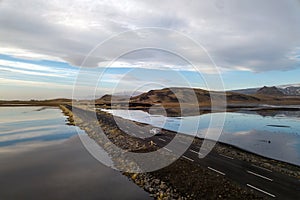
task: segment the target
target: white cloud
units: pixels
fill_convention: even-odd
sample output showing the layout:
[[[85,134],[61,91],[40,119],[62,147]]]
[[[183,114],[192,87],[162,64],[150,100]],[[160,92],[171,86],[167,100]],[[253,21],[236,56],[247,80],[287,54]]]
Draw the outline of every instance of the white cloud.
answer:
[[[72,85],[66,85],[54,83],[45,82],[37,81],[20,80],[14,79],[0,78],[0,83],[2,87],[4,86],[15,85],[31,87],[36,88],[48,88],[65,89],[72,89]]]
[[[77,70],[68,69],[64,69],[60,68],[47,66],[38,64],[27,63],[19,61],[15,61],[5,60],[0,59],[0,71],[5,72],[3,71],[19,74],[29,75],[41,77],[51,77],[64,78],[69,77],[73,78],[76,74]]]
[[[0,47],[0,52],[1,54],[10,55],[16,58],[26,59],[31,60],[47,60],[58,61],[62,62],[63,60],[57,57],[54,57],[50,55],[45,55],[37,53],[32,52],[28,50],[16,48],[8,47]]]
[[[21,62],[16,61],[4,60],[0,59],[0,65],[7,67],[12,67],[20,69],[29,70],[36,70],[50,72],[55,72],[55,69],[54,69],[50,67],[34,64]]]
[[[277,1],[239,1],[235,0],[227,1],[220,0],[206,1],[190,1],[170,0],[160,1],[156,0],[148,1],[129,0],[125,1],[98,1],[86,0],[82,1],[74,0],[57,1],[33,0],[13,1],[5,0],[0,2],[0,44],[7,49],[0,48],[0,53],[7,53],[19,57],[25,57],[39,59],[64,60],[75,65],[80,65],[87,54],[94,46],[111,36],[120,32],[145,27],[160,27],[178,31],[186,34],[204,46],[218,65],[224,70],[245,70],[257,72],[275,70],[289,70],[299,67],[299,60],[300,32],[300,4],[297,0]],[[195,60],[199,66],[203,67],[207,73],[214,73],[204,68],[212,68],[207,62],[200,59],[202,55],[194,49],[190,49],[185,40],[179,40],[171,35],[162,36],[158,34],[155,40],[145,42],[153,46],[160,45],[168,49],[171,45],[175,49],[186,49],[190,58]],[[116,50],[125,46],[136,46],[140,41],[123,40],[112,44],[106,50],[105,55],[99,55],[93,58],[93,64],[113,59],[108,56],[113,55]],[[161,55],[157,57],[157,68],[169,67],[182,69],[182,63],[177,63],[168,56]],[[137,56],[123,58],[123,62],[136,65],[139,59],[144,62],[143,67],[149,68],[154,66],[146,64],[154,60],[147,60],[149,54],[141,53]]]

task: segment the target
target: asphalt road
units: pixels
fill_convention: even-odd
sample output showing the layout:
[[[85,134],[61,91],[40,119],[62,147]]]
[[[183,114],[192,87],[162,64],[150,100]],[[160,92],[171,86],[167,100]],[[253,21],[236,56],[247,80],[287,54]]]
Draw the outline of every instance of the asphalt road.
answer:
[[[181,157],[181,159],[185,159],[189,162],[204,167],[240,184],[255,190],[268,197],[278,199],[289,199],[293,200],[300,199],[300,179],[294,178],[287,175],[257,166],[252,164],[252,163],[240,160],[220,154],[213,150],[204,158],[199,158],[198,154],[201,146],[197,146],[193,143],[189,148]],[[170,142],[171,138],[167,135],[159,135],[151,138],[157,147],[163,148],[166,144]],[[167,150],[172,151],[172,148]]]
[[[300,199],[300,179],[295,178],[278,172],[256,166],[251,163],[220,154],[213,150],[204,158],[199,158],[199,152],[200,146],[192,144],[182,156],[180,159],[184,159],[192,163],[206,168],[239,184],[252,189],[272,199],[282,199],[287,200],[289,199],[293,200]],[[143,139],[148,142],[153,141],[156,146],[163,148],[170,152],[176,151],[176,149],[166,149],[165,146],[172,140],[172,136],[167,134],[160,134],[153,137]],[[135,132],[134,136],[141,137],[146,137],[145,128],[138,129],[134,122],[129,122],[121,128],[126,132]],[[84,111],[83,115],[87,118],[88,114]],[[66,106],[71,110],[71,106]],[[176,148],[181,148],[179,144]]]

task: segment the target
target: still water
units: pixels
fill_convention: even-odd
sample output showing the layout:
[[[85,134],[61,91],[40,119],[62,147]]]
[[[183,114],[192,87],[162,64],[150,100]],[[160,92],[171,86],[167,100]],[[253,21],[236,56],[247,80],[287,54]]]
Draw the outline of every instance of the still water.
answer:
[[[76,127],[66,125],[66,117],[62,115],[60,109],[37,107],[0,107],[0,147],[4,148],[9,147],[23,146],[24,148],[36,145],[40,146],[44,144],[52,143],[56,143],[62,141],[71,137],[75,135],[84,133],[83,131]]]
[[[12,199],[16,200],[21,199],[64,199],[62,200],[74,199],[150,199],[148,194],[121,174],[121,173],[103,165],[93,158],[86,150],[82,144],[77,134],[85,135],[85,133],[76,127],[66,125],[66,118],[59,109],[54,108],[32,107],[0,107],[0,200]],[[89,139],[87,135],[85,139]]]
[[[263,156],[295,164],[300,166],[300,111],[281,111],[276,114],[251,112],[219,113],[206,114],[197,116],[179,117],[166,117],[159,115],[150,115],[149,113],[138,110],[103,110],[105,111],[113,114],[113,115],[139,122],[153,125],[157,127],[163,128],[174,131],[178,131],[185,134],[196,135],[201,138],[205,137],[210,139],[214,138],[213,131],[209,130],[208,129],[212,116],[214,120],[220,120],[225,119],[224,125],[222,133],[217,140],[240,148]],[[197,126],[196,133],[192,133],[194,132],[195,123]]]

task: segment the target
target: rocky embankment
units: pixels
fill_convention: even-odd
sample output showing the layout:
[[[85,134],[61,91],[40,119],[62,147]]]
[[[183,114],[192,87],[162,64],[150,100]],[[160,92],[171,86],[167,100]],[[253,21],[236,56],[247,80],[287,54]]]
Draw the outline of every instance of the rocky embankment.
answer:
[[[162,169],[153,172],[141,173],[130,173],[124,172],[122,173],[150,194],[154,199],[240,199],[265,199],[262,195],[248,188],[241,186],[234,182],[229,180],[224,177],[205,168],[192,163],[184,159],[178,159],[170,165]],[[115,166],[122,167],[122,166],[129,167],[132,169],[136,169],[139,167],[133,162],[125,162],[119,152],[114,152],[110,142],[119,147],[128,151],[135,152],[149,152],[157,150],[157,147],[151,143],[151,140],[143,140],[129,135],[119,129],[114,120],[112,115],[97,110],[97,120],[90,118],[84,112],[79,116],[71,112],[71,106],[61,106],[61,108],[71,121],[81,128],[104,149],[110,154]],[[100,126],[106,137],[98,133],[95,129],[96,126]],[[223,152],[227,151],[225,145],[218,144],[218,149]],[[175,133],[169,132],[164,130],[164,134],[173,134]],[[117,119],[122,122],[127,123],[125,119]],[[229,149],[227,153],[234,151],[234,149]],[[193,142],[202,142],[198,139]]]

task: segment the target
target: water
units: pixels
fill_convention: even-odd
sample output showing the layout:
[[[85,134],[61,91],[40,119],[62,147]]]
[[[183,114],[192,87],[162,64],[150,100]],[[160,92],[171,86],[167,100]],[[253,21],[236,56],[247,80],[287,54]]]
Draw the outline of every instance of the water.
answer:
[[[0,107],[0,199],[12,199],[16,200],[21,199],[64,199],[62,200],[74,199],[150,199],[148,194],[140,188],[118,172],[101,164],[90,155],[82,144],[77,133],[77,132],[88,141],[89,138],[85,133],[76,127],[66,125],[66,117],[61,113],[60,109],[53,108],[33,107]]]
[[[66,126],[66,118],[59,109],[38,107],[0,107],[0,146],[2,150],[10,147],[23,146],[24,148],[36,145],[37,143],[40,147],[44,142],[44,144],[61,142],[75,135],[84,133],[79,128],[72,126]]]
[[[225,117],[225,121],[222,133],[218,140],[220,141],[240,148],[263,156],[279,160],[298,165],[300,165],[300,113],[296,111],[280,111],[276,113],[269,112],[258,114],[255,112],[250,112],[244,113],[240,112],[232,113],[215,113],[196,116],[180,117],[166,117],[159,115],[151,115],[145,112],[137,110],[103,110],[118,116],[135,121],[153,125],[162,128],[174,131],[178,131],[185,134],[196,135],[201,138],[205,137],[212,139],[214,138],[213,131],[209,130],[208,129],[212,116],[215,120],[220,120]],[[197,127],[196,134],[194,129],[195,125]],[[199,127],[197,125],[199,121]]]

